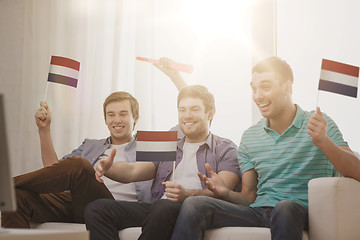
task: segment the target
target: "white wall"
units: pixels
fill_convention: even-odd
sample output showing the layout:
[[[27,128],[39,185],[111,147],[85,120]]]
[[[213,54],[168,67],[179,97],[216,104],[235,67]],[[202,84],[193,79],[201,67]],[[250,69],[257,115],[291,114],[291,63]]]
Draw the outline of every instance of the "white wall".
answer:
[[[298,103],[303,108],[307,110],[314,110],[316,105],[318,91],[317,90],[320,73],[321,63],[322,58],[325,58],[353,65],[360,66],[360,30],[359,26],[360,20],[360,1],[356,0],[308,0],[296,1],[278,0],[278,55],[287,61],[292,66],[294,73],[294,87],[293,96],[294,102]],[[360,132],[360,97],[353,98],[332,93],[319,91],[319,105],[321,110],[333,118],[343,133],[344,139],[348,141],[349,145],[353,150],[360,151],[360,140],[359,136]]]

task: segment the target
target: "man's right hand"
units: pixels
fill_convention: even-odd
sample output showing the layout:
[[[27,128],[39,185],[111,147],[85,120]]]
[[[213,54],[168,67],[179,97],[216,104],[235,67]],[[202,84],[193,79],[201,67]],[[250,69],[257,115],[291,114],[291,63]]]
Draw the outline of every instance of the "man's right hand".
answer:
[[[110,156],[106,159],[101,159],[100,158],[99,163],[96,168],[95,175],[96,179],[100,182],[103,183],[103,181],[101,178],[105,173],[107,171],[110,169],[113,163],[115,155],[116,155],[116,149],[112,149]]]
[[[154,64],[154,66],[167,75],[172,81],[179,91],[181,91],[181,89],[187,86],[186,82],[184,81],[179,72],[168,67],[170,64],[174,62],[173,60],[165,57],[159,58],[160,64]]]
[[[39,130],[44,129],[49,127],[51,122],[51,112],[49,107],[46,102],[42,102],[41,100],[40,105],[40,107],[39,108],[35,114],[35,120]]]

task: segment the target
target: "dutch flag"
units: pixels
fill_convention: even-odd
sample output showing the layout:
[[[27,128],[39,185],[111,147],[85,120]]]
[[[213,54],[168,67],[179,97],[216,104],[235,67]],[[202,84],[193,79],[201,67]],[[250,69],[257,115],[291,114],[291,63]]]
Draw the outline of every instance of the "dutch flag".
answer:
[[[136,161],[152,161],[156,162],[169,161],[176,161],[177,139],[177,131],[137,131],[136,157]]]
[[[76,88],[77,86],[80,64],[79,62],[72,59],[59,56],[52,56],[51,58],[49,75],[48,76],[48,82],[53,82],[62,84],[74,87]]]
[[[354,66],[334,61],[323,59],[322,61],[320,79],[318,89],[319,90],[327,91],[352,97],[357,97],[358,84],[359,72],[359,67]]]

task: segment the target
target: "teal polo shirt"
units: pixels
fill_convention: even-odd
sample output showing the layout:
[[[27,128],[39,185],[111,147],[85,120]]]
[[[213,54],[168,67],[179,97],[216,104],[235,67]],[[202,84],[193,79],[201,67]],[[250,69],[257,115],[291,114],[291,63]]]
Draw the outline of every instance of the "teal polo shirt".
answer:
[[[249,170],[253,169],[258,173],[257,197],[254,203],[249,206],[253,207],[274,207],[280,200],[288,200],[297,202],[308,207],[308,181],[314,178],[334,176],[335,169],[331,163],[319,148],[313,144],[311,136],[307,132],[307,124],[314,111],[310,112],[304,111],[296,104],[297,111],[295,118],[290,127],[280,135],[280,134],[268,127],[267,120],[268,119],[264,118],[244,132],[237,155],[241,171],[243,173]],[[342,135],[334,121],[324,113],[323,115],[327,122],[327,133],[330,139],[337,145],[349,145],[343,139]]]

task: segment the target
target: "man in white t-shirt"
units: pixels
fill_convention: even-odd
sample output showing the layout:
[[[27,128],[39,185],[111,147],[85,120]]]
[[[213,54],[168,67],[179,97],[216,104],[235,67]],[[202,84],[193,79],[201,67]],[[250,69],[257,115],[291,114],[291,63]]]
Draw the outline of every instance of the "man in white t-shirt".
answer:
[[[187,197],[200,195],[215,196],[198,177],[198,173],[207,174],[205,164],[209,164],[222,179],[227,187],[233,189],[240,179],[240,173],[236,155],[237,147],[232,141],[212,134],[209,129],[215,113],[215,102],[213,96],[205,86],[196,85],[185,87],[179,92],[177,105],[178,109],[178,120],[179,126],[185,136],[179,139],[177,146],[175,176],[173,170],[173,162],[144,162],[128,163],[120,162],[112,164],[116,152],[114,149],[109,158],[100,161],[96,169],[96,177],[100,180],[104,175],[116,181],[127,183],[146,180],[154,178],[152,186],[152,204],[146,203],[137,203],[125,201],[115,201],[107,199],[96,200],[88,205],[85,210],[85,223],[90,232],[90,239],[96,240],[109,239],[119,239],[117,231],[129,227],[142,226],[142,234],[139,239],[169,239],[176,221],[182,203]]]

